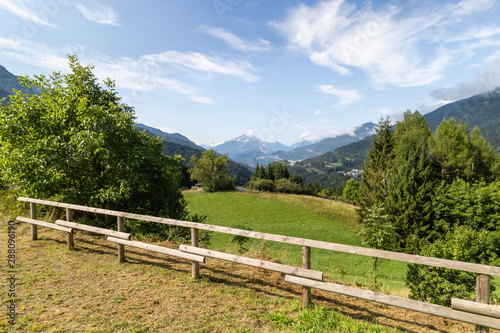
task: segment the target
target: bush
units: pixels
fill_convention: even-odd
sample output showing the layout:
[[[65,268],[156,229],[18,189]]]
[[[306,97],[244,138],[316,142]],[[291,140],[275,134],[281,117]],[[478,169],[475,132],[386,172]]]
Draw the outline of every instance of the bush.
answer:
[[[251,188],[261,191],[274,192],[276,191],[276,187],[273,181],[272,180],[264,179],[258,179],[260,180],[256,180],[251,183]]]
[[[283,179],[276,180],[275,185],[277,191],[283,193],[299,194],[303,192],[303,189],[301,185],[291,181],[292,180],[285,178],[281,178]]]
[[[475,283],[476,277],[475,273],[454,270],[421,265],[411,264],[407,272],[406,283],[410,290],[410,298],[414,299],[446,306],[450,306],[452,297],[469,300],[475,300]],[[421,251],[422,255],[440,258],[483,264],[498,264],[498,258],[494,246],[499,242],[494,233],[490,233],[484,230],[476,231],[464,226],[460,226],[448,232],[444,238],[436,241]]]

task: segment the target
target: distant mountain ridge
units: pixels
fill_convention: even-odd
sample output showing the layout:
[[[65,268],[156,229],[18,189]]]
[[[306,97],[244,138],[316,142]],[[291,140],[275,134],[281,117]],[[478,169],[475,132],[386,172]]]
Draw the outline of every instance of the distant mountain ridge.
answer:
[[[470,130],[477,126],[481,133],[497,152],[500,152],[500,87],[491,92],[478,95],[452,102],[424,115],[432,132],[434,132],[442,121],[453,117],[457,122],[464,121]],[[372,136],[364,139],[341,147],[332,152],[325,153],[325,154],[296,163],[294,171],[302,175],[305,182],[314,181],[318,180],[322,185],[326,187],[330,184],[338,183],[338,172],[346,172],[352,169],[360,169],[363,167],[367,152],[371,145]]]
[[[136,127],[147,132],[153,136],[162,138],[164,142],[164,154],[173,157],[177,155],[183,156],[183,178],[180,184],[184,187],[190,188],[195,182],[190,181],[190,177],[187,172],[188,166],[191,156],[195,155],[200,158],[205,149],[197,145],[186,137],[178,133],[171,134],[146,125],[137,123]],[[243,183],[249,182],[252,175],[252,170],[247,166],[236,162],[230,159],[228,159],[227,167],[230,175],[236,175],[239,181]]]
[[[171,133],[173,134],[168,133],[156,128],[145,125],[140,123],[135,123],[136,127],[142,130],[145,130],[151,134],[155,136],[161,137],[165,139],[166,141],[175,143],[193,148],[201,150],[205,149],[197,145],[186,137],[178,133]]]
[[[325,138],[318,142],[295,149],[289,152],[279,152],[275,153],[279,158],[291,161],[303,160],[308,158],[315,157],[334,150],[350,143],[359,141],[366,137],[374,134],[378,125],[370,122],[357,127],[350,133],[342,134],[337,136]]]
[[[24,87],[19,84],[18,77],[9,72],[6,68],[0,65],[0,99],[14,94],[13,89],[24,91],[26,90],[25,87]]]
[[[281,160],[296,161],[317,156],[333,150],[344,145],[361,140],[365,137],[373,134],[378,125],[373,123],[366,123],[356,128],[352,132],[326,138],[314,143],[300,142],[290,146],[286,146],[279,142],[270,143],[249,135],[244,135],[212,147],[219,153],[228,153],[228,156],[238,162],[247,164],[253,167],[258,163],[265,165],[271,162]]]

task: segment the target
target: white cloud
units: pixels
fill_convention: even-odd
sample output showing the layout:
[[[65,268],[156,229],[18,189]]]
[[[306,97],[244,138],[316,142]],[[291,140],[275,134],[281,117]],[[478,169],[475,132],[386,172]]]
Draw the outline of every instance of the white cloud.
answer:
[[[51,71],[60,70],[62,71],[67,70],[68,59],[64,55],[74,53],[74,48],[55,48],[32,42],[26,39],[16,39],[0,37],[0,54],[4,57],[9,57],[26,64],[46,69]]]
[[[290,11],[284,21],[272,24],[287,38],[289,47],[307,55],[313,63],[329,68],[341,75],[353,74],[353,69],[359,69],[367,73],[377,88],[384,88],[388,85],[401,87],[420,86],[435,82],[441,78],[443,70],[470,51],[460,45],[454,45],[452,50],[446,43],[450,36],[446,36],[447,31],[462,27],[461,22],[470,14],[491,9],[495,0],[465,0],[456,4],[443,6],[439,1],[420,8],[416,2],[398,6],[388,5],[384,8],[375,10],[369,1],[360,9],[346,0],[324,0],[312,6],[301,4]],[[471,31],[470,38],[478,39],[497,34],[498,26],[490,26],[489,30]]]
[[[203,96],[199,89],[189,84],[173,78],[166,76],[162,67],[152,63],[143,59],[120,58],[111,60],[107,58],[85,53],[84,49],[77,46],[80,63],[85,64],[90,64],[95,67],[93,71],[96,76],[101,79],[111,78],[115,81],[118,88],[130,89],[134,91],[143,93],[157,89],[172,91],[181,95],[187,99],[198,103],[207,104],[214,104],[214,101],[209,97]],[[72,54],[76,52],[75,47],[59,48],[54,48],[25,40],[19,40],[0,37],[0,55],[3,57],[9,57],[29,65],[38,67],[50,72],[58,70],[65,72],[69,72],[67,54]]]
[[[234,76],[238,77],[248,82],[254,82],[259,80],[259,77],[249,72],[255,70],[253,66],[246,61],[237,61],[225,59],[217,57],[210,57],[197,52],[189,52],[167,51],[162,53],[148,55],[141,57],[142,60],[153,64],[166,63],[174,65],[178,65],[199,71]]]
[[[478,73],[476,75],[472,80],[461,82],[451,87],[441,88],[433,90],[430,94],[440,105],[476,95],[491,92],[500,86],[500,50],[497,53],[489,57],[488,62],[484,69]]]
[[[252,128],[254,129],[249,129],[246,133],[247,136],[254,136],[258,129],[256,128]]]
[[[319,109],[317,110],[316,110],[314,114],[317,115],[321,114],[322,111]]]
[[[454,4],[449,5],[449,11],[452,17],[459,17],[468,15],[475,12],[479,12],[487,10],[492,8],[495,4],[496,0],[464,0]]]
[[[43,44],[35,43],[25,39],[12,39],[0,37],[0,56],[9,57],[33,66],[43,68],[51,72],[57,70],[68,72],[68,60],[66,55],[77,53],[82,64],[90,64],[95,67],[94,72],[96,76],[102,79],[109,77],[115,80],[118,88],[124,88],[143,93],[157,89],[172,91],[179,94],[192,101],[204,104],[215,104],[214,99],[204,96],[200,89],[190,84],[171,77],[178,72],[179,67],[192,69],[192,70],[237,77],[247,82],[258,81],[258,77],[250,72],[255,70],[252,65],[245,61],[239,61],[229,60],[217,57],[211,57],[195,52],[184,53],[175,51],[167,51],[160,54],[145,55],[137,59],[133,59],[124,57],[115,59],[111,59],[93,54],[86,53],[84,49],[78,46],[55,48]]]
[[[250,42],[244,40],[232,33],[227,31],[222,28],[216,28],[203,26],[199,28],[203,32],[219,39],[225,42],[232,48],[242,51],[265,51],[270,49],[270,42],[261,38],[256,42]]]
[[[118,14],[111,8],[105,6],[94,0],[91,0],[84,3],[74,3],[70,2],[81,14],[89,20],[100,24],[117,25]]]
[[[319,85],[316,89],[320,92],[329,94],[337,97],[341,100],[334,107],[343,107],[353,103],[359,100],[365,98],[356,90],[345,90],[336,88],[332,85]]]
[[[2,0],[0,3],[0,9],[4,9],[21,18],[28,21],[46,26],[55,27],[55,25],[47,21],[48,16],[53,13],[54,9],[49,7],[45,8],[39,5],[35,5],[34,1],[26,0]]]

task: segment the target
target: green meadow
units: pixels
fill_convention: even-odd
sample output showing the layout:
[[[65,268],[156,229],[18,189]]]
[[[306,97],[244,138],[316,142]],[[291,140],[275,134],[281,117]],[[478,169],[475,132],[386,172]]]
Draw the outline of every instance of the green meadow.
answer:
[[[251,192],[232,192],[206,193],[199,191],[185,191],[184,195],[188,203],[187,209],[192,213],[207,215],[205,223],[229,227],[242,227],[261,232],[283,235],[357,246],[364,246],[362,241],[356,234],[356,215],[354,206],[326,199],[284,194]],[[373,287],[373,279],[372,258],[368,257],[312,248],[312,269],[323,271],[328,279],[350,283],[360,286]],[[233,241],[234,236],[218,233],[211,233],[211,243],[208,248],[232,253],[245,252],[245,256],[267,258],[281,263],[301,266],[301,246],[251,239],[241,247]],[[377,283],[381,289],[396,294],[406,294],[404,279],[406,272],[406,263],[384,260],[377,271]]]

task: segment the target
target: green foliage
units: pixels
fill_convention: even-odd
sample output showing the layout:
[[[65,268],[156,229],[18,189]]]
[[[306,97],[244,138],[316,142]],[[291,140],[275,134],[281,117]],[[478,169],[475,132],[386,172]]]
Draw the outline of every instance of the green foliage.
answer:
[[[263,165],[257,164],[251,180],[250,187],[261,191],[277,192],[299,194],[303,192],[302,184],[303,182],[302,178],[299,174],[290,175],[287,165],[283,163],[270,163],[265,169]]]
[[[500,231],[500,182],[495,182],[488,184],[483,182],[472,184],[468,183],[460,178],[449,184],[443,181],[435,190],[433,205],[436,222],[434,228],[436,238],[454,228],[460,225],[466,226],[476,230]]]
[[[475,300],[475,281],[476,277],[474,273],[420,265],[415,265],[411,264],[407,274],[407,284],[411,291],[410,298],[447,306],[451,305],[451,297],[470,300]],[[454,229],[449,231],[443,239],[439,239],[421,251],[422,255],[454,260],[484,264],[489,264],[498,265],[498,255],[497,250],[493,251],[490,246],[491,242],[489,233],[485,230],[474,230],[464,226],[459,226]]]
[[[169,229],[167,239],[170,241],[178,243],[187,243],[191,241],[191,228],[181,227],[176,226]],[[210,231],[202,230],[198,230],[198,244],[204,247],[207,247],[211,244],[212,234]],[[199,214],[190,214],[183,219],[186,221],[201,223],[205,223],[207,216]]]
[[[404,113],[404,119],[395,126],[394,135],[394,158],[391,169],[387,176],[387,199],[385,206],[398,236],[394,247],[406,252],[415,253],[420,245],[425,242],[430,232],[432,220],[432,196],[435,179],[434,171],[427,153],[428,149],[427,141],[431,134],[428,124],[420,113],[408,111]]]
[[[368,214],[360,224],[358,233],[363,239],[365,244],[372,248],[389,250],[393,249],[395,243],[394,240],[398,236],[387,214],[385,209],[382,204],[375,206],[368,209]],[[377,290],[379,289],[378,278],[378,269],[381,259],[374,257],[372,260],[372,268],[373,272],[372,289]]]
[[[429,152],[433,161],[439,170],[442,180],[452,181],[458,178],[473,182],[482,179],[487,181],[491,181],[498,177],[498,159],[493,148],[481,135],[479,130],[476,126],[470,134],[465,122],[457,123],[453,117],[448,120],[444,120],[438,127],[434,135],[429,138]]]
[[[248,252],[248,248],[245,248],[245,244],[251,241],[252,240],[248,237],[239,235],[234,235],[231,239],[231,243],[236,244],[238,247],[238,253],[241,254],[247,252]],[[232,228],[251,231],[252,229],[245,223],[241,224],[240,224],[232,226]]]
[[[216,151],[212,149],[202,152],[202,157],[198,158],[195,154],[191,158],[191,163],[193,166],[189,171],[192,179],[204,184],[204,190],[208,192],[213,192],[223,190],[232,189],[232,181],[229,176],[226,166],[227,166],[227,153],[221,156],[217,156]]]
[[[354,203],[358,202],[360,198],[360,183],[358,182],[354,179],[349,179],[351,180],[348,180],[345,187],[344,186],[343,195],[344,200]]]
[[[272,180],[264,179],[259,179],[261,180],[256,180],[251,182],[251,188],[259,191],[268,192],[274,192],[276,191],[276,187],[274,182]]]
[[[382,204],[368,208],[368,214],[359,226],[358,235],[362,237],[365,244],[372,248],[379,249],[391,250],[394,245],[394,239],[397,235],[395,228],[391,223],[390,218]]]
[[[394,155],[394,144],[393,132],[389,118],[379,120],[379,126],[375,135],[372,140],[372,146],[368,151],[363,169],[362,179],[359,190],[360,221],[368,214],[368,209],[384,202],[388,195],[388,180],[389,174],[393,165]]]
[[[1,177],[4,182],[10,181],[17,186],[16,194],[39,198],[50,198],[58,201],[160,216],[182,217],[184,208],[183,199],[178,187],[180,176],[181,161],[162,155],[163,142],[137,130],[134,125],[133,109],[120,102],[120,98],[114,89],[114,83],[109,79],[104,82],[104,87],[99,84],[90,66],[83,67],[76,56],[69,56],[70,74],[56,72],[49,76],[41,75],[33,78],[23,77],[20,82],[27,88],[40,91],[39,95],[24,94],[18,90],[0,110],[0,167]]]
[[[275,184],[277,192],[283,193],[298,194],[302,193],[303,190],[301,185],[291,181],[291,180],[286,178],[283,178],[276,180]]]
[[[290,329],[294,332],[340,332],[351,333],[356,332],[363,333],[367,332],[376,333],[383,333],[396,332],[396,329],[390,329],[381,325],[374,324],[354,319],[339,312],[322,306],[316,306],[314,305],[299,312],[296,318],[291,318],[282,313],[270,313],[268,316],[269,320],[280,330]]]

